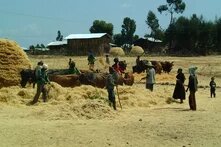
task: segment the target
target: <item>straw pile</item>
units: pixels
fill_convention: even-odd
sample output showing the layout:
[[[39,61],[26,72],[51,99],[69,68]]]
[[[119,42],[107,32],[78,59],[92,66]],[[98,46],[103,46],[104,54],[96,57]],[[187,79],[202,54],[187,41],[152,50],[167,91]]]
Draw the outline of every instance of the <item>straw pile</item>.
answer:
[[[135,56],[142,55],[144,53],[144,49],[143,51],[142,47],[138,46],[133,46],[130,52],[131,55],[137,55]]]
[[[125,54],[123,49],[119,47],[112,47],[109,52],[112,56],[124,56]]]
[[[25,112],[25,117],[41,118],[49,120],[72,119],[95,119],[112,118],[116,116],[119,111],[114,111],[112,107],[109,107],[108,102],[107,89],[101,89],[90,86],[83,86],[72,88],[64,88],[57,84],[53,82],[48,86],[49,94],[47,103],[43,103],[41,98],[38,100],[41,101],[34,106],[26,106],[33,98],[35,94],[36,90],[30,86],[25,89],[22,89],[17,86],[11,87],[5,87],[0,90],[0,103],[1,107],[5,106],[9,106],[27,109]],[[143,87],[144,88],[129,86],[120,86],[118,87],[121,103],[124,110],[137,107],[149,107],[153,105],[166,104],[166,98],[170,97],[170,93],[166,92],[169,89],[160,89],[156,92],[151,92]],[[117,107],[120,111],[117,94],[116,96]]]
[[[18,85],[20,81],[20,71],[25,68],[31,68],[31,64],[25,52],[19,46],[16,42],[4,39],[0,39],[0,80],[0,88],[5,87],[16,85]]]

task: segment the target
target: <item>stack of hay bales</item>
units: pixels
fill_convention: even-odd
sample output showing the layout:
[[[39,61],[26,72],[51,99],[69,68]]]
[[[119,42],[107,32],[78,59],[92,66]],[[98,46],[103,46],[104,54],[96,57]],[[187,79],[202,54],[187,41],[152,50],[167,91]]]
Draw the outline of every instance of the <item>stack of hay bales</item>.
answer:
[[[109,53],[113,56],[124,56],[125,54],[124,50],[122,48],[118,47],[113,47],[111,48]]]
[[[26,54],[23,50],[16,42],[5,39],[0,39],[0,88],[5,87],[18,85],[20,82],[20,71],[23,69],[27,68],[31,68],[31,64]]]
[[[139,46],[133,46],[130,52],[131,55],[136,55],[134,56],[142,55],[144,52],[143,48]]]

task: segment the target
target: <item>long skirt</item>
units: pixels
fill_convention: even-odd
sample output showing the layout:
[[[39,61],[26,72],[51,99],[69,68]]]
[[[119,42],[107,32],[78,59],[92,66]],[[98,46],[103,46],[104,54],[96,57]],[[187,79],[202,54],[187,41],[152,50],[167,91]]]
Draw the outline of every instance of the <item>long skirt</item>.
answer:
[[[186,96],[185,88],[184,87],[183,83],[177,80],[173,94],[173,98],[176,99],[180,99],[185,100]]]

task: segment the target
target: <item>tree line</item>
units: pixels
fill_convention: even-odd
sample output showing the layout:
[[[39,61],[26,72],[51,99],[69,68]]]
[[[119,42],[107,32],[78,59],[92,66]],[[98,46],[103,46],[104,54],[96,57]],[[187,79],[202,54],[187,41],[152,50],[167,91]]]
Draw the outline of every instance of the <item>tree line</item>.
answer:
[[[182,14],[186,8],[186,3],[182,0],[166,0],[165,4],[160,5],[157,9],[160,14],[164,13],[169,14],[170,20],[169,25],[164,31],[160,26],[159,21],[154,12],[150,10],[147,14],[146,19],[144,20],[151,32],[146,34],[143,37],[145,38],[152,37],[163,41],[163,47],[167,49],[167,53],[171,54],[184,55],[188,55],[192,54],[205,55],[217,53],[221,53],[221,18],[217,18],[213,21],[208,21],[203,18],[203,16],[198,16],[194,14],[190,17],[179,16],[178,18],[174,18],[174,14]],[[106,33],[110,35],[112,39],[112,43],[122,47],[127,52],[129,51],[133,42],[141,37],[135,34],[136,30],[136,21],[126,16],[123,20],[121,27],[121,32],[115,34],[113,33],[114,25],[103,20],[95,20],[89,30],[92,33]],[[57,33],[56,41],[63,41],[63,36],[59,30]],[[35,46],[30,46],[31,49],[41,47],[43,47],[43,44]]]
[[[183,55],[184,54],[194,54],[205,55],[215,53],[221,53],[221,18],[217,18],[213,21],[208,21],[203,18],[203,16],[198,16],[194,13],[190,18],[182,16],[174,19],[174,13],[181,14],[185,11],[186,5],[182,0],[166,0],[166,4],[160,5],[157,9],[160,14],[165,13],[169,14],[170,18],[170,22],[168,27],[164,30],[161,29],[158,18],[156,16],[153,11],[149,11],[145,20],[147,27],[151,30],[150,33],[145,35],[144,38],[151,37],[162,40],[165,47],[166,45],[169,53],[175,53]],[[134,41],[140,37],[135,34],[136,28],[136,21],[126,16],[123,20],[121,32],[117,34],[113,34],[113,29],[114,27],[112,23],[108,23],[103,20],[95,20],[92,25],[90,29],[90,33],[108,33],[112,38],[112,43],[113,43],[119,46],[128,45],[132,45]]]

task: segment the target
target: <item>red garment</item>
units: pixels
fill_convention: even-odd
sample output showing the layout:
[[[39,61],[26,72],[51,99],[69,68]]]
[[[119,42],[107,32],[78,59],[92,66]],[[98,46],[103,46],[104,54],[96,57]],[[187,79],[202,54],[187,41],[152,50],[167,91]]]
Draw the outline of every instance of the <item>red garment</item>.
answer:
[[[122,74],[124,72],[121,68],[118,63],[116,63],[111,67],[113,67],[115,71],[119,74]]]

